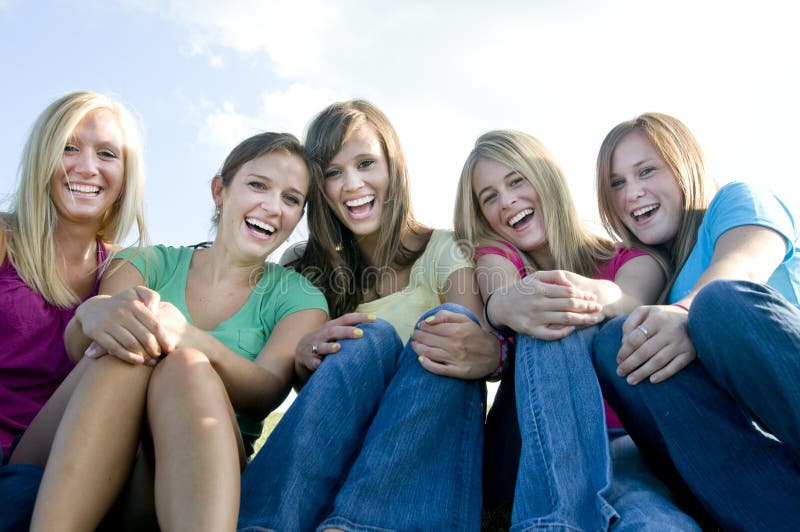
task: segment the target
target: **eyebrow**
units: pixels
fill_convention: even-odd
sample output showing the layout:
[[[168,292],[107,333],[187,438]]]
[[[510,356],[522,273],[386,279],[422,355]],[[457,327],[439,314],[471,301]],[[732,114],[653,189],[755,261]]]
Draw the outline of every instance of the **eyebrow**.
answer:
[[[259,174],[253,173],[249,173],[248,176],[253,177],[259,178],[270,182],[274,182],[274,181],[271,177]],[[306,196],[306,193],[305,193],[294,187],[290,187],[289,190],[300,195],[304,197]]]
[[[507,179],[515,174],[520,175],[518,171],[514,170],[511,170],[511,171],[504,176],[503,175],[503,180]],[[482,189],[478,192],[477,197],[480,198],[483,193],[492,188],[492,186],[487,186]]]

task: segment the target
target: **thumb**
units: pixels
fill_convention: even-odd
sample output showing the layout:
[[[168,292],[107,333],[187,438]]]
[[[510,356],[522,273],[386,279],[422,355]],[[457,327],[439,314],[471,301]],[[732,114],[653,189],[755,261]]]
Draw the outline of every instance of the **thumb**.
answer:
[[[160,297],[159,293],[143,286],[135,286],[134,291],[141,302],[144,303],[153,314],[157,314],[160,301]]]

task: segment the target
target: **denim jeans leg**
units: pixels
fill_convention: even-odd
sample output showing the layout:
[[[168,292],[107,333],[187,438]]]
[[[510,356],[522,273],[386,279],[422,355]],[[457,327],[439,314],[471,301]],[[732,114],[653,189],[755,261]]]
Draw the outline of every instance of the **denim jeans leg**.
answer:
[[[632,386],[616,374],[616,356],[621,343],[623,318],[618,318],[605,326],[595,339],[594,352],[596,367],[606,398],[618,414],[639,448],[658,474],[678,493],[683,484],[721,528],[735,530],[796,530],[798,521],[796,513],[800,505],[800,474],[785,446],[765,436],[756,429],[731,396],[714,382],[700,362],[694,362],[666,381],[654,385],[646,381]]]
[[[695,520],[678,508],[672,493],[653,473],[642,457],[631,438],[622,429],[618,429],[620,434],[610,435],[610,440],[613,475],[610,491],[607,498],[621,518],[611,528],[614,532],[691,532],[701,530]]]
[[[592,339],[598,330],[596,326],[576,331],[560,341],[543,341],[524,335],[517,335],[516,356],[516,389],[518,416],[522,445],[512,518],[512,530],[527,530],[539,528],[577,530],[605,530],[617,514],[604,498],[610,486],[610,458],[602,397],[591,360]]]
[[[315,528],[330,511],[337,491],[359,450],[388,384],[396,371],[397,357],[403,347],[392,325],[378,320],[358,326],[364,330],[363,338],[342,340],[340,352],[326,357],[318,370],[314,373],[259,452],[243,473],[239,530],[309,531]]]
[[[700,360],[713,379],[736,399],[791,450],[796,462],[800,464],[800,349],[800,310],[769,286],[743,281],[724,280],[711,283],[702,289],[695,298],[689,318],[689,330]]]
[[[484,409],[480,381],[470,381],[438,376],[427,371],[420,365],[414,352],[407,343],[400,355],[397,370],[387,388],[358,455],[339,492],[330,515],[318,528],[333,527],[350,531],[365,530],[445,530],[478,531],[480,527],[482,432]],[[447,304],[428,311],[420,320],[442,309],[465,314],[475,320],[474,316],[466,309],[457,305]]]
[[[43,469],[32,465],[12,464],[0,467],[0,531],[7,532],[26,532],[29,528],[36,497],[43,473]]]

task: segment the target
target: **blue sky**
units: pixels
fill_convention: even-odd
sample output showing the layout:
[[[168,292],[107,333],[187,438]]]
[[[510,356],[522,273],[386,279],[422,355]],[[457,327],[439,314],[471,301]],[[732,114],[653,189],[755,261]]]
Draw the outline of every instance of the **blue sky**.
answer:
[[[647,110],[667,112],[685,121],[701,140],[721,182],[738,179],[767,183],[797,206],[798,190],[795,157],[800,119],[800,44],[789,2],[614,1],[603,4],[581,0],[558,2],[483,2],[295,1],[85,1],[81,2],[0,0],[0,64],[3,74],[2,144],[6,155],[0,164],[0,198],[13,192],[21,148],[36,114],[55,97],[70,90],[90,89],[113,94],[129,104],[141,118],[146,130],[147,216],[152,242],[173,244],[192,243],[208,238],[211,207],[208,184],[229,149],[245,136],[261,130],[287,130],[301,136],[308,120],[328,102],[349,97],[366,97],[384,110],[397,128],[410,162],[413,201],[419,218],[432,225],[450,228],[455,185],[464,159],[478,134],[492,128],[514,128],[529,132],[549,146],[564,167],[584,218],[597,219],[593,187],[594,157],[604,135],[615,123]]]

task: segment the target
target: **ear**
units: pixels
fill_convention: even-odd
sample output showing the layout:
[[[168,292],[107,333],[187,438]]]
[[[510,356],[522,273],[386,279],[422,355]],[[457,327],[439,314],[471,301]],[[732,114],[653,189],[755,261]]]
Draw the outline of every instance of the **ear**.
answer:
[[[212,180],[211,185],[211,189],[212,197],[217,208],[221,207],[223,202],[222,198],[224,186],[223,185],[223,180],[221,175],[216,175]]]

